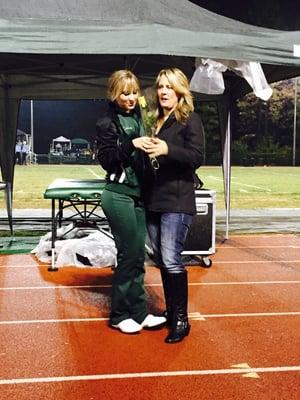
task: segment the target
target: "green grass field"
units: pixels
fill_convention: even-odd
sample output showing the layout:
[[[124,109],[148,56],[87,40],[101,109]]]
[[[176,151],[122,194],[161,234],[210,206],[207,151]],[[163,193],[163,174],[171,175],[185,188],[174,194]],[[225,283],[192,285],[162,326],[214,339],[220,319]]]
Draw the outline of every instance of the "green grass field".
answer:
[[[300,208],[300,167],[232,167],[231,202],[231,209],[244,208]],[[43,194],[48,185],[55,179],[60,178],[87,179],[100,178],[104,178],[104,172],[98,165],[41,165],[19,166],[17,165],[15,169],[14,190],[14,196],[13,205],[15,209],[30,208],[50,208],[50,200],[43,199]],[[224,208],[224,199],[222,167],[201,167],[198,171],[199,175],[205,184],[205,188],[216,190],[217,194],[217,209]],[[0,193],[0,208],[5,208],[3,190]]]

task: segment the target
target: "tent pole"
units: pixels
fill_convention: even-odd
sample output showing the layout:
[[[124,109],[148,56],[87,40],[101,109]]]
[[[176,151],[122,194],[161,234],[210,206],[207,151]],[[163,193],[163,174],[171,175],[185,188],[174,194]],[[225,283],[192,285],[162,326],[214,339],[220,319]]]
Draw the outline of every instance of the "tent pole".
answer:
[[[231,116],[229,110],[227,120],[227,125],[225,139],[223,158],[224,168],[225,190],[225,198],[226,216],[226,220],[225,239],[226,241],[229,237],[229,231],[230,209],[230,193],[231,171],[231,127],[230,120]]]
[[[225,231],[224,240],[228,240],[229,236],[230,208],[230,192],[231,170],[231,127],[230,122],[231,118],[230,111],[229,99],[222,100],[217,102],[219,114],[220,130],[222,142],[222,168],[223,176],[224,192],[225,214]]]
[[[11,235],[13,235],[12,203],[13,201],[13,180],[14,174],[15,152],[16,135],[19,106],[19,99],[14,98],[10,98],[9,88],[6,84],[0,91],[0,151],[1,167],[2,179],[6,185],[6,205],[9,225],[10,227]]]
[[[297,99],[298,81],[298,77],[294,78],[294,112],[293,131],[293,146],[292,165],[295,166],[296,164],[296,141],[297,123]]]
[[[31,150],[32,156],[33,158],[34,148],[34,133],[33,116],[33,100],[30,100],[30,115],[31,119],[30,117],[31,125]]]
[[[10,182],[6,182],[6,203],[8,219],[10,230],[11,236],[13,236],[13,228],[12,209],[12,195],[11,184]]]

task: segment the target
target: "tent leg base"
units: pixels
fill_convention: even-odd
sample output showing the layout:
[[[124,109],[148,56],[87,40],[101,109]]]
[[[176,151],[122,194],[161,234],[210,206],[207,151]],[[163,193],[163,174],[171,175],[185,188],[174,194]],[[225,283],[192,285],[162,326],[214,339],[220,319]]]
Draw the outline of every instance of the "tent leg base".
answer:
[[[51,259],[51,265],[48,269],[49,272],[53,272],[58,271],[58,267],[55,267],[55,248],[52,248],[51,251],[52,254],[50,255],[52,256]]]
[[[50,272],[54,272],[58,271],[58,269],[56,266],[55,268],[49,267],[48,270]]]

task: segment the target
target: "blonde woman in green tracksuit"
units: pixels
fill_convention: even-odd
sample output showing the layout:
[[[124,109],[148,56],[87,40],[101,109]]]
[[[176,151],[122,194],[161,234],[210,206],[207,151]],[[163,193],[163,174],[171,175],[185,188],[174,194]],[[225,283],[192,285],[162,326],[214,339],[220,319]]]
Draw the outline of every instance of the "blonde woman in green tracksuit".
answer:
[[[148,313],[144,285],[145,238],[146,234],[145,213],[143,202],[143,189],[142,185],[145,181],[144,171],[148,158],[141,150],[150,143],[150,139],[144,136],[141,121],[136,109],[140,89],[138,80],[134,74],[127,70],[120,70],[113,73],[108,81],[107,93],[110,100],[109,109],[106,115],[99,119],[97,123],[98,157],[99,163],[107,172],[106,178],[107,182],[102,195],[102,208],[108,220],[117,248],[117,267],[114,273],[112,291],[110,319],[109,323],[111,327],[119,329],[122,333],[138,333],[143,329],[156,329],[162,327],[167,319],[163,316],[155,316]]]

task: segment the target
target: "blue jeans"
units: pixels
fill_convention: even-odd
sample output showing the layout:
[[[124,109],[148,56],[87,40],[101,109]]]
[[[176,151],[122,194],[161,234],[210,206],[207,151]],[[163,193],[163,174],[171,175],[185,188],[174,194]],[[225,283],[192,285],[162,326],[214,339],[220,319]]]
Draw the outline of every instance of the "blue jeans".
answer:
[[[170,273],[181,273],[185,271],[184,265],[182,262],[181,253],[183,250],[186,237],[192,221],[192,215],[183,213],[165,213],[147,212],[147,229],[153,251],[153,257],[154,261],[159,267],[164,268]]]

